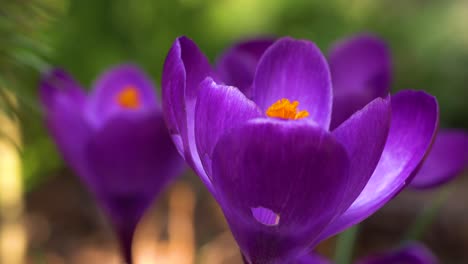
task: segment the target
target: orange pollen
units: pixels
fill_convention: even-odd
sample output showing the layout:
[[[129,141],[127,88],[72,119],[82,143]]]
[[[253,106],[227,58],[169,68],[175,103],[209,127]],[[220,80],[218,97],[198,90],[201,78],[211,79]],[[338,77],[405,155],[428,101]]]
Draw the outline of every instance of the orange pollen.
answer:
[[[289,119],[295,120],[304,118],[310,115],[309,114],[306,110],[299,111],[297,108],[300,102],[296,101],[290,102],[287,98],[282,98],[274,103],[267,109],[266,114],[267,116],[276,118]]]
[[[123,88],[123,90],[118,93],[117,98],[117,102],[121,107],[129,109],[137,109],[141,107],[140,96],[138,91],[137,88],[131,85],[128,85]]]

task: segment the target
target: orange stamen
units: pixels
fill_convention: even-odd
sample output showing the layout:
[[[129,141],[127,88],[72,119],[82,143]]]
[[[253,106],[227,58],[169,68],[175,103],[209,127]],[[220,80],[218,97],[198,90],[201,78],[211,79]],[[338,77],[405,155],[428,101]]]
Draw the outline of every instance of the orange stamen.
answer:
[[[137,88],[131,85],[128,85],[123,88],[123,90],[118,93],[117,98],[117,102],[121,107],[129,109],[137,109],[141,107],[141,105],[140,96],[138,91]]]
[[[295,120],[304,118],[310,115],[309,114],[306,110],[302,110],[300,112],[297,108],[299,104],[298,100],[291,103],[288,99],[284,98],[282,98],[274,103],[267,109],[266,114],[267,116],[276,118],[289,119]]]

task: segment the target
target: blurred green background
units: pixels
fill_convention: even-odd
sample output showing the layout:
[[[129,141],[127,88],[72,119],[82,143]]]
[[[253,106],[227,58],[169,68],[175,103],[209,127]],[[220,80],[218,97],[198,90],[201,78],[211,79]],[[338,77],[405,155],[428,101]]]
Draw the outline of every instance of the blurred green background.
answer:
[[[388,41],[394,55],[394,80],[393,91],[406,88],[427,90],[438,98],[441,109],[441,126],[468,128],[467,112],[468,84],[468,1],[380,0],[336,0],[330,1],[296,0],[131,0],[77,0],[73,1],[47,0],[14,1],[2,0],[0,6],[0,81],[9,83],[3,86],[18,94],[21,105],[19,113],[22,123],[24,145],[23,152],[25,182],[29,190],[62,164],[42,127],[40,108],[36,97],[39,72],[50,66],[60,66],[68,70],[84,85],[89,87],[95,77],[110,65],[128,61],[138,63],[159,83],[164,59],[171,44],[177,36],[186,35],[192,38],[213,61],[232,41],[259,35],[289,36],[313,40],[326,52],[330,44],[340,38],[364,31],[375,33]]]
[[[313,40],[326,53],[331,43],[341,38],[362,32],[371,32],[387,40],[394,56],[394,75],[393,92],[403,89],[424,89],[437,97],[441,107],[441,127],[468,128],[468,9],[468,1],[464,0],[328,0],[89,0],[0,0],[0,110],[19,121],[23,144],[20,150],[23,169],[23,180],[27,192],[33,192],[65,166],[42,124],[41,108],[37,100],[38,81],[41,73],[52,67],[60,66],[66,69],[86,87],[90,87],[94,79],[109,66],[125,62],[137,63],[148,72],[159,86],[164,59],[170,46],[177,36],[186,35],[193,39],[212,61],[233,41],[256,36],[288,36]],[[17,95],[18,108],[9,96],[7,90]]]

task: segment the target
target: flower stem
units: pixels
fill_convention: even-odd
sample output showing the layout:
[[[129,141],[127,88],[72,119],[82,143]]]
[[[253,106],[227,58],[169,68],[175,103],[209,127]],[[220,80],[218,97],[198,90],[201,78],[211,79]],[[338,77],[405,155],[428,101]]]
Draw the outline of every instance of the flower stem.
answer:
[[[241,252],[242,259],[244,264],[250,264],[242,253]]]
[[[353,251],[355,242],[357,238],[359,229],[359,225],[357,225],[350,228],[344,232],[339,235],[338,238],[335,250],[335,262],[338,264],[348,264],[352,263]]]
[[[135,225],[129,225],[131,226],[124,225],[119,227],[117,231],[121,249],[122,256],[125,264],[131,264],[133,263],[132,258],[133,258],[132,251],[132,242],[135,229]]]
[[[431,204],[423,209],[421,213],[417,217],[409,228],[405,234],[403,238],[403,242],[417,240],[421,238],[434,221],[438,213],[445,202],[449,196],[452,188],[444,188],[437,197],[433,199]]]

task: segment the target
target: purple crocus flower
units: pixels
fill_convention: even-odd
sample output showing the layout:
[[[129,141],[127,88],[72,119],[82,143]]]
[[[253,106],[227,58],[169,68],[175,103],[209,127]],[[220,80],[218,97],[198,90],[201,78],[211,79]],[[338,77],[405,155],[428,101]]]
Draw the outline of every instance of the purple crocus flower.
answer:
[[[429,249],[422,244],[416,242],[412,242],[394,250],[386,252],[382,252],[371,256],[366,257],[356,262],[358,264],[397,264],[401,263],[416,264],[436,264],[440,262],[437,259]]]
[[[183,164],[167,132],[160,107],[157,101],[153,85],[148,77],[136,67],[131,65],[122,65],[109,70],[98,79],[91,94],[87,95],[77,82],[63,70],[55,69],[46,74],[40,83],[40,93],[42,102],[45,108],[45,118],[50,132],[64,158],[82,179],[108,214],[121,242],[126,262],[131,264],[131,241],[137,223],[154,198],[172,178],[181,172]]]
[[[360,34],[337,42],[331,47],[329,58],[334,88],[334,99],[332,127],[335,127],[352,114],[365,106],[368,102],[389,92],[392,77],[391,64],[391,54],[384,40],[369,34]],[[431,149],[418,173],[415,174],[410,186],[415,189],[423,189],[438,186],[461,174],[468,164],[468,134],[464,130],[442,129],[438,134]]]
[[[422,161],[432,141],[438,125],[438,106],[435,98],[421,91],[403,91],[391,96],[387,94],[374,99],[335,128],[330,129],[334,99],[330,70],[326,60],[318,48],[310,41],[281,38],[265,49],[256,65],[252,83],[241,88],[225,85],[217,70],[212,69],[204,55],[190,39],[182,37],[177,39],[170,50],[165,62],[162,81],[163,107],[167,124],[176,147],[218,201],[247,263],[288,263],[305,254],[321,241],[363,220],[379,209],[402,189],[413,172]],[[357,73],[349,69],[348,78],[353,79]],[[250,89],[247,95],[241,92]]]

